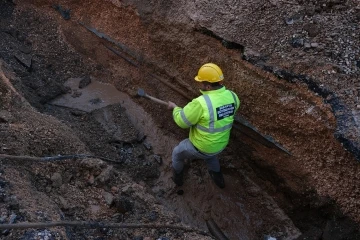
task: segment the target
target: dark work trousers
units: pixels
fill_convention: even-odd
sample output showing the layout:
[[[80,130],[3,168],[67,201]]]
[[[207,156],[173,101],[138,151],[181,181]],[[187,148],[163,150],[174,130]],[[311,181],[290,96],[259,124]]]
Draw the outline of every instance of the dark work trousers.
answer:
[[[217,156],[221,151],[214,154],[206,154],[199,151],[193,145],[188,138],[180,142],[174,149],[172,153],[172,166],[177,174],[178,173],[179,173],[183,170],[184,164],[185,159],[193,160],[194,159],[202,159],[206,162],[208,169],[215,172],[219,172],[220,170],[220,165]]]

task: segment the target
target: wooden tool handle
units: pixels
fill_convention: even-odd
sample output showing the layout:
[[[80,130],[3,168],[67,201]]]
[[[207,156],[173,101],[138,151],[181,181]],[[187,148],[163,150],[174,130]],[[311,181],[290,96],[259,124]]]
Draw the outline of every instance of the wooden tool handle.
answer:
[[[148,95],[145,96],[151,100],[156,102],[167,106],[168,104],[169,103],[162,100],[156,98]]]

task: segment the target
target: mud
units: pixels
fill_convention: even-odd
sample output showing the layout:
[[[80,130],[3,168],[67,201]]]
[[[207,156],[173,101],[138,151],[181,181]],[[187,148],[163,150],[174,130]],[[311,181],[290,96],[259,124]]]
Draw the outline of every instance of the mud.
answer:
[[[359,239],[359,164],[334,136],[337,118],[322,97],[312,92],[302,82],[286,82],[242,60],[239,46],[226,48],[218,39],[193,29],[191,25],[170,20],[166,22],[150,21],[150,10],[144,5],[138,8],[118,2],[32,1],[14,4],[9,1],[2,1],[0,43],[3,75],[1,85],[1,153],[16,155],[45,156],[84,153],[90,153],[116,162],[86,159],[76,162],[10,164],[2,159],[2,223],[10,221],[16,215],[16,222],[30,221],[83,220],[134,223],[154,222],[159,223],[184,224],[206,230],[206,220],[212,219],[229,239],[261,239],[266,236],[281,239]],[[188,134],[176,126],[166,107],[136,96],[137,89],[142,88],[152,96],[185,105],[188,98],[163,83],[162,79],[185,92],[189,98],[198,95],[191,79],[201,64],[212,60],[222,66],[226,77],[225,85],[238,93],[242,101],[240,113],[264,134],[271,136],[289,151],[290,155],[276,149],[266,147],[234,129],[229,147],[220,156],[226,183],[225,190],[218,189],[211,180],[203,163],[199,161],[188,163],[185,174],[185,185],[180,188],[175,187],[171,179],[171,149]],[[39,236],[50,236],[54,239],[205,239],[210,237],[169,229],[133,230],[54,228]],[[3,231],[2,239],[30,239],[41,231]],[[98,36],[84,27],[80,22],[105,33],[112,42]],[[15,57],[20,53],[32,61],[24,65]],[[79,87],[79,80],[89,75],[92,82]],[[130,62],[105,46],[112,47],[136,64]],[[71,9],[70,16],[62,14],[58,9]]]

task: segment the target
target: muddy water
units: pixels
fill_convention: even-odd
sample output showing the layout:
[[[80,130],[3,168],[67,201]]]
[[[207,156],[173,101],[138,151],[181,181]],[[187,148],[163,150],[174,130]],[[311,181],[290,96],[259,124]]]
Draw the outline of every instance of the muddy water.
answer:
[[[224,169],[225,180],[227,185],[223,190],[216,187],[208,175],[205,164],[200,161],[190,162],[185,171],[185,183],[183,187],[179,188],[175,186],[171,179],[171,151],[178,141],[166,135],[161,129],[157,127],[151,116],[140,106],[133,101],[128,95],[117,90],[114,86],[96,81],[92,81],[86,88],[79,89],[80,78],[70,78],[65,85],[71,89],[68,93],[54,100],[51,104],[90,112],[114,104],[119,104],[125,109],[128,116],[135,128],[144,133],[153,147],[155,152],[163,157],[163,164],[160,177],[152,190],[162,203],[168,208],[176,212],[183,223],[201,228],[206,229],[206,220],[213,219],[224,233],[231,239],[256,239],[257,236],[270,234],[276,228],[281,230],[284,239],[292,239],[300,234],[299,230],[293,225],[291,220],[286,216],[273,200],[242,172]],[[96,119],[104,125],[108,118],[104,116]],[[243,161],[240,156],[230,155],[237,161]],[[262,199],[261,207],[253,204],[259,202],[258,198]],[[177,195],[178,190],[184,190],[184,195]]]
[[[119,103],[123,101],[126,97],[123,93],[119,92],[115,87],[109,84],[105,84],[98,81],[92,81],[87,87],[80,89],[79,84],[82,78],[70,78],[65,82],[64,86],[70,88],[69,93],[61,96],[52,101],[51,104],[65,107],[72,108],[88,112],[105,107],[109,105]]]

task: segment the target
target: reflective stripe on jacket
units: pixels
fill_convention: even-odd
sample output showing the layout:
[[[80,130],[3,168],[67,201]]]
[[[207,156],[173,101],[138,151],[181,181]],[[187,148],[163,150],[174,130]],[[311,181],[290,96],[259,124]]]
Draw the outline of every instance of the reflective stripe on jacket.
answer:
[[[190,128],[189,137],[190,140],[195,147],[202,152],[210,154],[219,152],[223,150],[229,142],[230,132],[234,119],[234,114],[240,105],[240,101],[237,95],[224,87],[219,89],[210,91],[201,91],[202,95],[194,99],[183,108],[179,107],[174,108],[173,115],[174,120],[179,127],[184,128]]]

